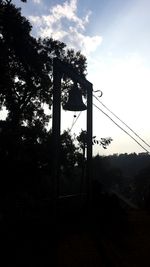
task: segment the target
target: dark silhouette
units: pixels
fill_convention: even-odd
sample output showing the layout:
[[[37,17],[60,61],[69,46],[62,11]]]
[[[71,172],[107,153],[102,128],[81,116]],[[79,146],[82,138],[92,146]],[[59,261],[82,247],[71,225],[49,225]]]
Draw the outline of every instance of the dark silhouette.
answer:
[[[148,197],[149,180],[149,176],[150,156],[146,153],[142,153],[138,154],[135,153],[131,154],[126,154],[114,155],[106,157],[96,156],[93,160],[94,167],[93,170],[95,179],[102,183],[104,188],[108,190],[114,190],[121,194],[129,200],[137,205],[142,207],[146,204],[144,200]]]
[[[66,44],[50,38],[36,40],[31,34],[31,26],[28,20],[21,15],[21,11],[10,1],[0,1],[0,2],[0,69],[1,73],[0,88],[0,107],[6,107],[8,113],[6,121],[0,121],[0,157],[1,161],[0,200],[0,216],[4,239],[4,244],[9,244],[11,250],[13,251],[15,239],[15,232],[14,227],[17,227],[16,237],[17,245],[17,255],[18,263],[23,257],[25,265],[29,261],[30,256],[35,257],[35,263],[41,264],[48,261],[51,253],[45,250],[54,247],[55,242],[53,235],[55,228],[51,196],[51,175],[53,166],[51,165],[53,154],[52,148],[51,133],[45,129],[51,117],[45,114],[44,105],[51,109],[52,101],[52,68],[53,58],[56,57],[75,66],[80,74],[85,76],[86,70],[86,58],[79,52],[66,48]],[[64,174],[68,177],[74,161],[73,157],[74,149],[70,144],[70,148],[66,134],[66,146],[62,140],[62,163]],[[65,101],[67,92],[72,81],[66,77],[63,77],[62,92],[62,101]],[[66,148],[71,151],[66,152]],[[11,262],[13,265],[13,257]]]
[[[135,259],[131,257],[129,251],[134,249],[135,244],[129,245],[135,240],[140,243],[137,232],[140,233],[146,229],[147,237],[149,232],[145,222],[149,217],[145,211],[150,211],[150,158],[148,154],[124,154],[105,157],[97,156],[93,158],[92,202],[90,213],[87,208],[86,195],[86,159],[85,155],[86,145],[86,132],[82,130],[75,143],[69,132],[65,131],[61,136],[60,159],[59,192],[61,196],[57,201],[55,211],[52,199],[53,149],[52,135],[51,130],[47,130],[47,125],[52,116],[45,113],[45,105],[51,110],[52,100],[52,91],[53,79],[52,74],[53,60],[54,56],[66,63],[70,63],[77,71],[80,76],[85,77],[86,73],[86,58],[79,52],[67,48],[65,44],[52,38],[36,39],[31,34],[32,27],[27,19],[21,15],[21,10],[15,6],[11,0],[1,0],[0,6],[0,108],[5,107],[8,113],[5,121],[0,121],[0,160],[1,164],[0,187],[0,209],[1,243],[4,250],[5,262],[9,258],[11,262],[8,266],[14,266],[17,251],[17,265],[27,265],[77,266],[77,261],[79,266],[123,266],[123,262],[127,262],[126,266],[132,266]],[[73,82],[64,74],[62,84],[62,103],[66,103],[67,93]],[[100,144],[105,150],[112,140],[111,138],[102,138],[98,140],[93,136],[93,144]],[[134,223],[138,217],[144,223],[140,226]],[[129,256],[130,264],[125,256]]]

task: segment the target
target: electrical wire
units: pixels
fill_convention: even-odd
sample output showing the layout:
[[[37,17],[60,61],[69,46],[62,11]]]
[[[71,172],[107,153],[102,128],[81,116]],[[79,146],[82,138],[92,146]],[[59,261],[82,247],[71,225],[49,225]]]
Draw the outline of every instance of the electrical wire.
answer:
[[[114,113],[105,105],[98,99],[99,98],[94,95],[92,96],[102,105],[114,116],[122,123],[134,134],[136,135],[134,136],[136,136],[145,144],[150,148],[150,145],[142,138],[130,127],[122,120]]]
[[[106,113],[100,108],[96,105],[93,103],[93,107],[94,106],[106,116],[118,127],[123,131],[131,138],[142,148],[148,153],[150,153],[146,148],[142,145],[131,135],[124,129],[118,124]]]

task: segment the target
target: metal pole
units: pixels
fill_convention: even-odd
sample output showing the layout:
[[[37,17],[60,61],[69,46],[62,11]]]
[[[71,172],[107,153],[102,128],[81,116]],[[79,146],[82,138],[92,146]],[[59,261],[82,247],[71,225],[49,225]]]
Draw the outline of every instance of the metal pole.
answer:
[[[59,70],[59,66],[57,60],[54,59],[53,64],[53,107],[52,126],[52,137],[53,145],[52,143],[53,148],[52,153],[53,153],[52,178],[53,182],[52,180],[53,186],[52,184],[53,189],[53,193],[54,209],[56,209],[56,204],[58,196],[59,175],[59,173],[60,163],[59,165],[60,157],[60,129],[61,125],[60,121],[61,111],[61,74]]]
[[[92,134],[93,136],[92,129],[92,118],[93,114],[92,103],[92,90],[93,92],[92,83],[87,89],[87,167],[86,171],[87,179],[87,202],[89,210],[90,210],[92,203]]]

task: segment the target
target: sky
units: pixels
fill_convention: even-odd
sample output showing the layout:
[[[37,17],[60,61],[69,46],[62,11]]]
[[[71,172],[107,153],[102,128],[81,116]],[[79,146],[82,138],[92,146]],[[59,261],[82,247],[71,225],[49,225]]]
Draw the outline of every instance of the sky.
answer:
[[[149,121],[150,101],[150,21],[150,0],[144,0],[68,0],[64,1],[50,0],[30,0],[26,3],[21,3],[20,0],[13,0],[17,7],[22,7],[22,14],[28,18],[32,26],[32,34],[36,37],[52,37],[66,43],[68,48],[72,48],[76,51],[80,50],[87,58],[87,78],[93,85],[93,91],[100,90],[104,93],[99,100],[103,103],[143,139],[150,145],[150,125]],[[100,145],[93,146],[94,154],[107,155],[118,153],[140,153],[146,151],[111,121],[108,117],[93,106],[93,134],[98,140],[101,138],[110,137],[114,140],[105,151]],[[61,121],[61,130],[71,128],[75,114],[71,112],[62,112]],[[116,122],[128,132],[150,152],[150,148],[140,140],[127,128],[122,124],[94,98],[94,103],[112,118]],[[86,129],[86,111],[82,112],[74,126],[71,133],[78,133]],[[98,97],[100,93],[93,93]]]

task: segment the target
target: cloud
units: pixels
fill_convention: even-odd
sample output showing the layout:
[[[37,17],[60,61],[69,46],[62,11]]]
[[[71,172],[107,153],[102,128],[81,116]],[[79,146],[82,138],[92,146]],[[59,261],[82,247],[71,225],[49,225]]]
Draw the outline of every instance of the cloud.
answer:
[[[33,2],[33,3],[37,4],[41,4],[42,0],[32,0]]]
[[[102,41],[102,37],[97,35],[95,36],[90,36],[86,34],[86,26],[89,22],[90,14],[91,16],[91,11],[88,11],[86,15],[82,18],[78,16],[77,4],[77,0],[69,0],[71,1],[66,1],[62,4],[57,4],[49,9],[49,14],[45,15],[37,16],[30,16],[29,18],[33,25],[36,30],[37,35],[43,37],[52,37],[66,43],[68,47],[72,47],[76,50],[81,50],[86,56],[90,53],[95,51]],[[36,1],[41,1],[39,0],[33,0]]]
[[[73,48],[81,49],[84,54],[89,55],[90,53],[95,51],[97,47],[101,44],[102,40],[102,37],[97,35],[92,37],[83,34],[77,31],[77,29],[73,27],[70,27],[69,30],[68,38],[70,39],[70,44],[71,44]]]
[[[75,22],[77,27],[83,29],[84,29],[85,25],[87,21],[87,19],[81,19],[76,15],[77,7],[77,0],[72,0],[69,2],[65,2],[61,5],[59,4],[53,7],[51,11],[51,13],[56,22],[64,18],[68,19],[70,21]]]

